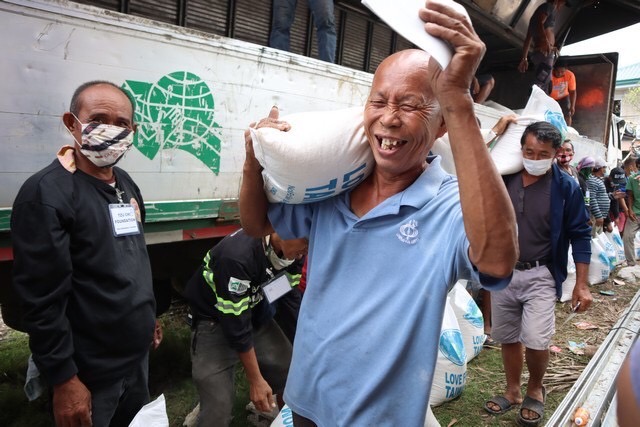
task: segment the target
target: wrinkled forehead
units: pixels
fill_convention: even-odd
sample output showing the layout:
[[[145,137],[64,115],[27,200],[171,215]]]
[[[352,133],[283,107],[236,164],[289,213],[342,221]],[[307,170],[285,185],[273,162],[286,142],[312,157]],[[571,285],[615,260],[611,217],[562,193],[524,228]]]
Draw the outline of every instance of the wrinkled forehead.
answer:
[[[430,71],[428,66],[430,57],[426,52],[419,50],[413,49],[398,52],[386,58],[378,67],[374,75],[371,90],[371,95],[381,92],[397,92],[407,96],[412,96],[431,99],[433,96],[429,86]]]

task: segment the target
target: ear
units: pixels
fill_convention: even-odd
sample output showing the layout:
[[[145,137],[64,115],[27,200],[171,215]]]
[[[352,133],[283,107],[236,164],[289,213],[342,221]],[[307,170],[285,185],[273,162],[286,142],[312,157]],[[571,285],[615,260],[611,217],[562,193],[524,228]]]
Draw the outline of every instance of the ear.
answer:
[[[137,125],[138,124],[134,123],[132,125],[132,129],[135,133],[137,130]]]
[[[443,116],[440,127],[436,135],[436,139],[442,137],[447,131],[446,124]]]
[[[69,131],[73,132],[79,124],[72,113],[70,112],[65,112],[62,117],[62,121]]]

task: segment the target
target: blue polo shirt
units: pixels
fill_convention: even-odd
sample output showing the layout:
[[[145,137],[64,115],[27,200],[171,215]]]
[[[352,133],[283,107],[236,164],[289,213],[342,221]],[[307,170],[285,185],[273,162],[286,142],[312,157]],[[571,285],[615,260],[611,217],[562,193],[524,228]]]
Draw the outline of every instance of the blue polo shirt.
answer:
[[[468,258],[469,245],[463,226],[457,180],[442,170],[439,158],[430,158],[430,165],[408,189],[391,197],[360,218],[351,212],[349,194],[345,193],[317,203],[301,205],[272,204],[269,208],[269,219],[283,239],[309,237],[309,257],[307,285],[299,317],[293,356],[284,398],[293,411],[321,426],[423,426],[434,371],[441,325],[447,292],[460,279],[479,281],[492,290],[504,289],[510,280],[480,277]]]

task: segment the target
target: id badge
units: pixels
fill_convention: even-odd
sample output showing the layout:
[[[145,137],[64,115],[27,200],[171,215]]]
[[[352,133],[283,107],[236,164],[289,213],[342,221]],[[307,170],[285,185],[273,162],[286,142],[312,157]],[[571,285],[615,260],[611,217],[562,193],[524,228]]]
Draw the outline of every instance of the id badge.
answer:
[[[121,236],[139,234],[140,230],[133,205],[129,204],[109,204],[109,209],[114,236],[118,237]]]
[[[286,274],[282,274],[267,282],[263,287],[263,292],[269,303],[272,303],[290,291],[292,290],[291,285]]]

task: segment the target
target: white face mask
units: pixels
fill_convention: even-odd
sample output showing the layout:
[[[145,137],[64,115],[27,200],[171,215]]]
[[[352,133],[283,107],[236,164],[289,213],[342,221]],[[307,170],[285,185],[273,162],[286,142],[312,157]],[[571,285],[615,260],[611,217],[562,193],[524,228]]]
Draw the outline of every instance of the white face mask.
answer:
[[[269,261],[276,270],[281,270],[291,265],[295,260],[284,259],[279,257],[273,249],[273,247],[269,244],[266,249],[265,252],[269,260]]]
[[[549,159],[537,160],[532,160],[523,158],[523,164],[526,171],[531,175],[535,176],[539,176],[543,175],[550,169],[553,162],[553,158]]]
[[[91,161],[96,167],[110,167],[115,165],[130,148],[133,142],[134,130],[113,125],[92,123],[84,124],[74,115],[82,127],[81,133],[82,141],[82,145],[74,138],[75,142],[80,146],[81,153]]]

